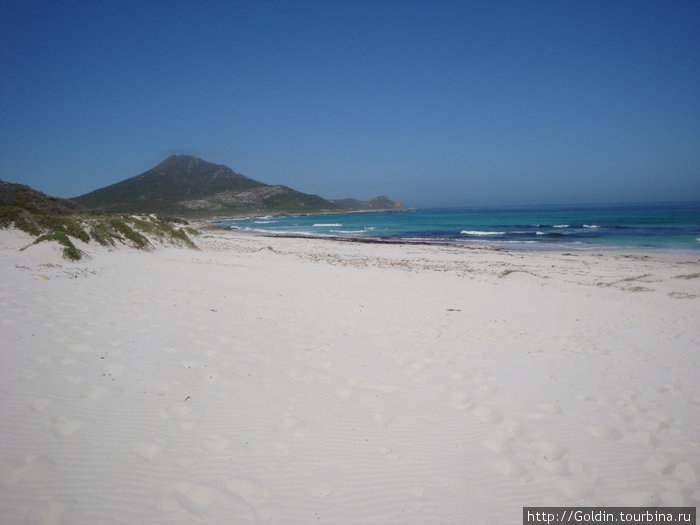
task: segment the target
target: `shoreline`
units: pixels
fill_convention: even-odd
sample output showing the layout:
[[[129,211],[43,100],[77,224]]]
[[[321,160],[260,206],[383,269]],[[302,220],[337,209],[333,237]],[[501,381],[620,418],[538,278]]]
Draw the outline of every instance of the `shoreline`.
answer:
[[[214,230],[239,234],[272,238],[311,239],[363,244],[446,246],[487,249],[496,251],[537,252],[552,252],[556,253],[571,251],[578,253],[590,253],[598,251],[618,254],[658,254],[681,255],[700,258],[700,251],[650,247],[610,245],[574,245],[541,243],[536,245],[528,243],[515,241],[505,241],[501,244],[491,241],[437,239],[433,240],[425,239],[413,239],[392,237],[366,236],[362,237],[356,236],[327,235],[288,233],[267,233],[262,230],[254,231],[223,226],[207,222],[198,224],[202,230]]]

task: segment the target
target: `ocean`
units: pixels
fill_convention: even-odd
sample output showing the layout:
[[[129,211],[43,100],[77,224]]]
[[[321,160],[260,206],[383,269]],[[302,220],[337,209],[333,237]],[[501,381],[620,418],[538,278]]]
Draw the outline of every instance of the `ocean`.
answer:
[[[381,241],[416,242],[442,242],[491,245],[516,249],[587,250],[614,249],[700,254],[700,202],[671,203],[558,206],[484,207],[425,209],[375,213],[351,213],[297,216],[270,216],[219,220],[217,226],[275,235],[350,238]]]

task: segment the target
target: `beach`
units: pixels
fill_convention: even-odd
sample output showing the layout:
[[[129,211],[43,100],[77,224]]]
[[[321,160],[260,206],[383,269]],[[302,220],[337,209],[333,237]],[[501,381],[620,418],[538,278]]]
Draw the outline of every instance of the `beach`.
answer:
[[[0,368],[0,521],[4,524],[183,523],[368,524],[384,523],[487,524],[521,523],[524,506],[698,506],[700,495],[700,261],[695,255],[605,251],[527,251],[468,246],[344,242],[320,239],[269,237],[204,228],[196,240],[199,250],[163,245],[151,251],[75,243],[87,256],[77,263],[64,260],[58,247],[44,242],[21,251],[33,238],[18,231],[0,230],[0,294],[2,362]]]

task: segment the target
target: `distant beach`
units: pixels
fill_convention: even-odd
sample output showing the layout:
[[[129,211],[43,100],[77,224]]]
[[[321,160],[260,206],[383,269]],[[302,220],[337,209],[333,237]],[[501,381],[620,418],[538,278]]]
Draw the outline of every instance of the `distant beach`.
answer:
[[[202,229],[197,250],[164,245],[150,251],[75,242],[86,255],[80,262],[66,262],[57,243],[31,244],[32,236],[13,230],[0,230],[0,290],[2,365],[0,369],[0,514],[2,523],[302,524],[309,523],[520,523],[523,506],[697,506],[700,501],[700,327],[700,261],[697,255],[605,250],[576,251],[495,249],[478,245],[438,245],[329,242],[325,239],[272,237],[232,230]],[[348,228],[344,220],[309,218],[329,230]]]

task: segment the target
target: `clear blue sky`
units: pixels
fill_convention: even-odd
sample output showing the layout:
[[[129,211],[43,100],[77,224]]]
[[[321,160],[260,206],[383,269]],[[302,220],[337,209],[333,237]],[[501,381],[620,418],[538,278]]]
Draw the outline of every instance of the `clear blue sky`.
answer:
[[[390,196],[412,206],[700,200],[700,1],[688,1],[429,1],[196,1],[35,2],[4,0],[0,5],[0,179],[27,184],[54,196],[73,197],[146,171],[173,153],[190,153],[265,182],[283,184],[328,198]]]

